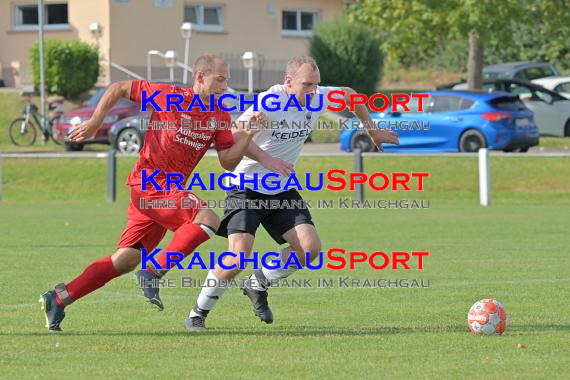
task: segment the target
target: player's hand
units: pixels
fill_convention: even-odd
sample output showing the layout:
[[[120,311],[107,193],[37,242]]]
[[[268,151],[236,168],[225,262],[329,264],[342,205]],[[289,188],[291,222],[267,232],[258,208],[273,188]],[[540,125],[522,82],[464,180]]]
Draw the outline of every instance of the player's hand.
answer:
[[[91,119],[79,124],[75,127],[67,138],[69,141],[73,142],[80,143],[88,139],[93,136],[98,129],[99,125],[91,121]]]
[[[265,168],[272,172],[279,174],[280,176],[289,177],[290,174],[295,172],[294,166],[290,163],[286,161],[279,158],[273,157],[272,156],[261,163]]]
[[[372,129],[368,129],[367,132],[371,138],[373,142],[380,152],[383,152],[384,150],[382,146],[383,143],[389,143],[397,145],[400,145],[397,133],[393,131],[389,130]]]
[[[265,114],[261,112],[255,112],[251,117],[244,130],[247,134],[252,136],[258,133],[262,130],[263,127],[260,122],[267,123],[269,122],[269,120]]]

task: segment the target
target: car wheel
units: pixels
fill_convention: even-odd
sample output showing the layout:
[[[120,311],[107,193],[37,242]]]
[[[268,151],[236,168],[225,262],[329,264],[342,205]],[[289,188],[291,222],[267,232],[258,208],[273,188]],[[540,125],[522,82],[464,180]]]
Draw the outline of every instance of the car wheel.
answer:
[[[65,150],[68,151],[82,151],[84,147],[84,144],[72,143],[65,143],[64,146]]]
[[[463,133],[460,139],[459,144],[459,148],[460,152],[478,152],[482,148],[486,148],[487,144],[485,138],[482,133],[474,129],[469,129]]]
[[[116,144],[116,148],[120,153],[133,154],[137,154],[141,149],[143,144],[143,140],[140,132],[133,128],[126,128],[121,131],[117,137]]]
[[[526,147],[522,147],[517,149],[516,151],[522,153],[524,153],[528,152],[529,148],[528,146]]]
[[[350,141],[350,147],[351,151],[359,149],[363,152],[372,152],[376,150],[376,148],[373,143],[369,136],[363,131],[359,131],[354,133]]]
[[[570,137],[570,118],[566,123],[565,127],[564,136],[569,137]]]

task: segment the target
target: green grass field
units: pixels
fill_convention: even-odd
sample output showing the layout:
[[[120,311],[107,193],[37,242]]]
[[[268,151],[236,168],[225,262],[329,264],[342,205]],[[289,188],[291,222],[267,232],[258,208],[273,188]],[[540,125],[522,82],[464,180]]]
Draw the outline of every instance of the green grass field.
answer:
[[[353,271],[301,271],[294,278],[307,279],[348,277],[430,280],[430,289],[360,289],[335,287],[331,289],[270,289],[270,300],[275,316],[274,325],[264,325],[253,316],[248,300],[236,289],[228,290],[208,319],[208,331],[194,336],[183,329],[183,321],[195,301],[199,289],[163,289],[166,311],[156,313],[142,298],[131,276],[122,276],[68,308],[62,334],[47,333],[37,301],[38,295],[58,282],[70,280],[93,260],[112,253],[126,221],[127,192],[121,185],[116,204],[105,203],[105,160],[64,159],[44,160],[4,159],[4,200],[0,201],[0,253],[4,269],[0,278],[3,298],[0,304],[1,364],[3,378],[241,378],[463,378],[473,376],[491,378],[567,378],[570,368],[570,255],[570,158],[492,157],[494,204],[486,209],[478,205],[477,160],[463,157],[366,157],[365,172],[430,171],[425,192],[366,193],[367,199],[430,199],[429,210],[311,210],[325,249],[337,247],[368,252],[430,250],[424,270],[375,271],[362,264]],[[466,323],[467,310],[477,299],[495,297],[506,305],[511,323],[502,337],[478,337],[469,333]],[[314,172],[336,168],[352,171],[351,158],[302,157],[297,172]],[[351,192],[304,192],[306,199],[336,199]],[[263,252],[277,248],[264,231],[258,234],[256,248]],[[203,245],[202,250],[225,251],[227,241],[217,237]],[[188,277],[205,278],[205,270],[172,272],[170,278]],[[206,158],[197,170],[220,173],[215,159]],[[124,158],[118,161],[121,184],[134,161]],[[222,199],[222,192],[197,192],[206,199]]]

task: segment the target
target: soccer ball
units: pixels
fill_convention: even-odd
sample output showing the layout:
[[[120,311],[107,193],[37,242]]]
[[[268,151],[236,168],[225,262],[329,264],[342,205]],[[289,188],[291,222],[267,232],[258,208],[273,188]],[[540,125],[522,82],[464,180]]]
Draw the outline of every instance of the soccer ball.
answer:
[[[484,299],[476,302],[470,309],[468,315],[468,325],[471,332],[477,335],[501,335],[505,330],[508,324],[508,317],[504,305],[498,301],[493,299]]]

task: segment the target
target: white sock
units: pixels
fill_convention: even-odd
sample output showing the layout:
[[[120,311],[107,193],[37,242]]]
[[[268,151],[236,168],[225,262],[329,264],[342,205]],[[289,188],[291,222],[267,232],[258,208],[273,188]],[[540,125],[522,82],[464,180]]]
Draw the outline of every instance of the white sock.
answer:
[[[220,284],[220,280],[214,274],[212,270],[210,270],[207,276],[203,287],[198,297],[196,304],[200,309],[208,311],[212,309],[216,303],[223,293],[227,290],[227,286]],[[190,318],[198,315],[193,309],[190,313]]]
[[[287,277],[294,273],[298,268],[295,266],[289,265],[287,269],[282,268],[286,262],[283,262],[283,250],[279,250],[281,259],[281,267],[276,269],[269,269],[263,266],[262,271],[263,275],[267,280],[267,282],[271,282],[273,280],[279,280]],[[254,289],[259,290],[255,286]]]
[[[277,280],[285,278],[297,271],[297,267],[289,266],[286,270],[281,267],[276,269],[272,269],[262,268],[262,271],[266,279],[270,282],[273,280]]]
[[[259,291],[263,291],[267,289],[267,284],[264,284],[266,280],[260,281],[256,275],[259,271],[257,271],[249,276],[248,279],[247,284],[246,286],[252,289]]]

